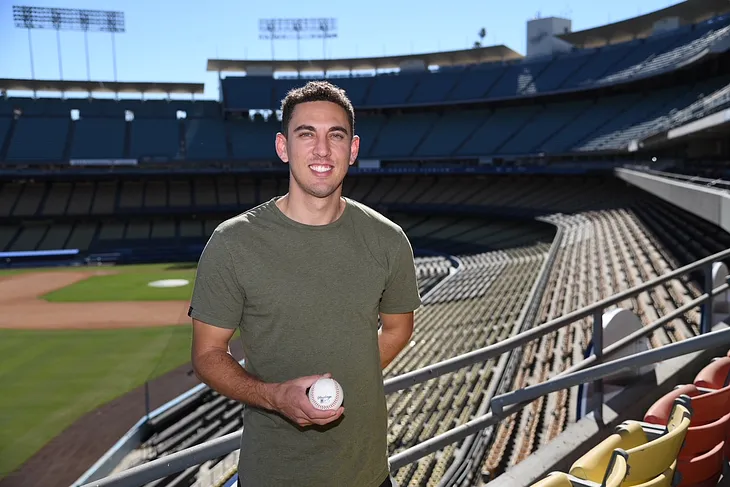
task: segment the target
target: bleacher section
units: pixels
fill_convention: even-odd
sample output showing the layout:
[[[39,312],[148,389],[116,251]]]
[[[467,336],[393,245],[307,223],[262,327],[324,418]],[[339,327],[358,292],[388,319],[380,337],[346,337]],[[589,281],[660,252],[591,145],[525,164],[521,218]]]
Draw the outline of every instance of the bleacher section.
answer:
[[[361,114],[356,117],[356,132],[361,136],[360,159],[389,159],[466,157],[580,153],[625,149],[630,142],[663,123],[669,114],[689,106],[701,98],[730,86],[730,76],[720,76],[695,84],[642,93],[623,94],[579,101],[499,108],[453,109],[443,113]],[[143,161],[169,160],[214,161],[275,161],[276,157],[273,147],[274,137],[281,124],[274,116],[266,120],[259,115],[252,119],[224,120],[221,115],[205,111],[205,118],[191,116],[178,120],[173,112],[166,118],[143,118],[134,113],[134,121],[125,121],[122,115],[116,118],[100,118],[89,116],[80,108],[80,119],[26,115],[26,111],[46,110],[55,103],[76,106],[73,101],[40,100],[33,102],[10,101],[19,107],[23,115],[5,124],[11,127],[12,136],[8,144],[7,163],[60,162],[69,159],[96,159],[133,158]],[[201,111],[197,101],[176,106],[188,113]],[[44,134],[44,144],[36,143],[39,132]]]
[[[405,105],[468,102],[526,96],[572,90],[629,81],[672,70],[694,59],[715,42],[724,38],[730,33],[730,17],[719,17],[698,25],[681,27],[672,31],[656,34],[648,38],[589,50],[577,49],[570,53],[517,61],[508,64],[493,63],[464,67],[450,67],[434,73],[413,73],[352,78],[342,78],[341,85],[351,94],[354,105],[359,108],[379,108]],[[225,107],[230,110],[278,109],[281,100],[288,90],[297,84],[298,80],[253,76],[230,76],[222,80]]]
[[[116,252],[154,257],[165,251],[182,259],[195,258],[217,224],[224,219],[287,191],[287,176],[256,179],[240,176],[210,176],[191,178],[132,178],[107,181],[38,181],[8,182],[0,184],[1,251],[33,251],[52,244],[57,249],[79,249],[83,254]],[[346,179],[344,191],[346,195],[382,210],[396,221],[409,226],[415,247],[457,254],[531,244],[535,239],[550,240],[553,234],[548,225],[522,220],[510,220],[508,215],[534,211],[542,204],[537,200],[548,198],[552,207],[560,207],[562,201],[570,205],[591,195],[581,192],[580,186],[553,190],[543,186],[560,179],[543,178],[501,177],[482,179],[463,177],[387,177],[359,176]],[[411,214],[407,210],[412,207],[429,208],[442,205],[470,207],[476,205],[495,208],[491,215],[443,215]],[[600,180],[578,179],[582,184],[601,185]],[[540,197],[533,192],[543,187]],[[69,231],[57,232],[58,225]]]

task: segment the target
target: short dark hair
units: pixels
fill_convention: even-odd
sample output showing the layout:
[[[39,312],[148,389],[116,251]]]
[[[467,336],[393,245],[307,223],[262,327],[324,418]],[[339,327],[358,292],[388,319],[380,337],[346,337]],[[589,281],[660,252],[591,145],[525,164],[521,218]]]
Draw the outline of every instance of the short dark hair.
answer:
[[[326,101],[334,103],[342,107],[348,115],[352,137],[354,134],[355,120],[354,109],[344,90],[326,81],[310,81],[304,86],[290,90],[282,101],[281,107],[282,113],[282,132],[286,137],[295,106],[301,103],[319,101]]]

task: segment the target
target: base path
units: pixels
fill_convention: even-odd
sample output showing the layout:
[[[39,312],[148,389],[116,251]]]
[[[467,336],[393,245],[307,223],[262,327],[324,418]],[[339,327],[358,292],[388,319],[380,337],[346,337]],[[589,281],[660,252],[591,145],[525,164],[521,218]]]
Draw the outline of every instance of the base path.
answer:
[[[104,275],[112,272],[106,271],[82,271],[76,272],[54,271],[49,272],[29,273],[0,278],[0,328],[25,329],[101,329],[159,326],[191,323],[187,314],[189,301],[145,301],[123,302],[57,303],[47,302],[39,297],[45,294],[70,285],[96,275]]]

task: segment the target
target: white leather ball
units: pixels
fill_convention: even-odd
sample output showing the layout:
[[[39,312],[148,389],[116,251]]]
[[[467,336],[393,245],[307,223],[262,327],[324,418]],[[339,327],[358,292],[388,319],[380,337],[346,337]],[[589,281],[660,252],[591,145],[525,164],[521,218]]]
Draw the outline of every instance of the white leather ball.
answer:
[[[344,398],[342,386],[336,380],[329,378],[321,378],[310,387],[308,396],[311,403],[315,408],[322,410],[334,410],[340,407]]]

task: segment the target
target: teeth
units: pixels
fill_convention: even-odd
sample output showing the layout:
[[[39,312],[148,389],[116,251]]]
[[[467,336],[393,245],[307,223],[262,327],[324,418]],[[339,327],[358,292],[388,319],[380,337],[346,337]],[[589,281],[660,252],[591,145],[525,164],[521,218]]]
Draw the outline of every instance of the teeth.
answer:
[[[313,166],[310,166],[314,171],[319,172],[326,172],[330,170],[331,168],[330,166],[318,165],[311,165]]]

